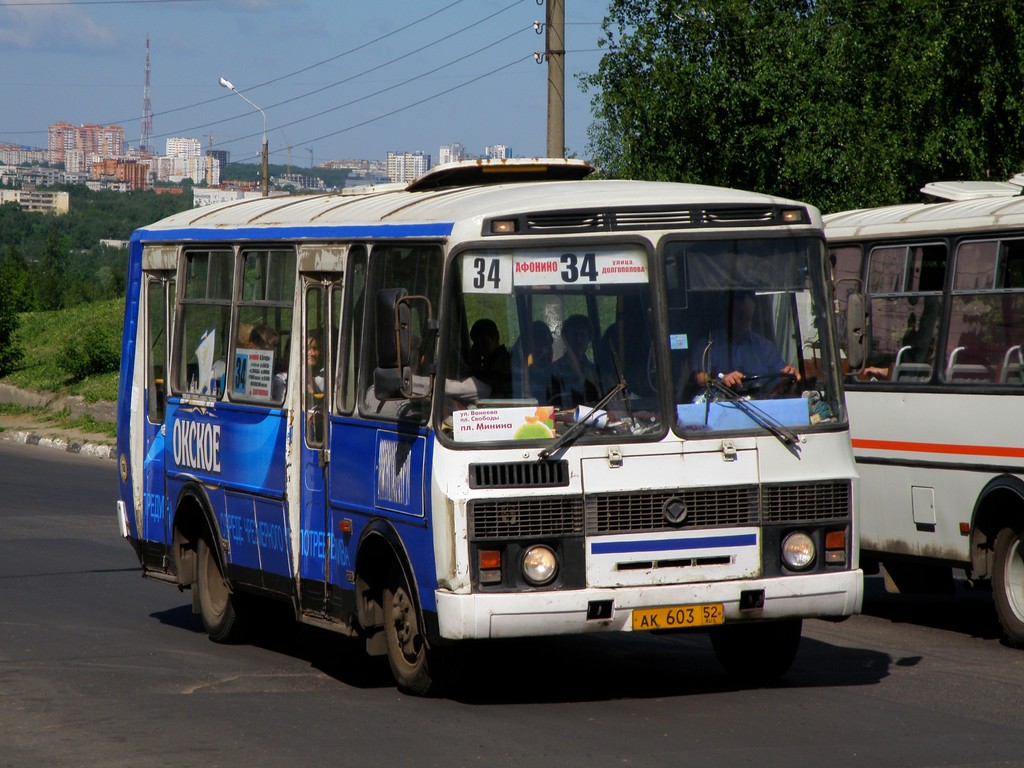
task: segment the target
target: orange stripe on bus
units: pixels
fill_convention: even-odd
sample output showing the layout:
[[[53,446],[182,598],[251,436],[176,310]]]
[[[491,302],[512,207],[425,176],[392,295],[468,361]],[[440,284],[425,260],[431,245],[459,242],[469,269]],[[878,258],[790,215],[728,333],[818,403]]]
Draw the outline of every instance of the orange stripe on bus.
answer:
[[[954,454],[976,456],[988,456],[1024,458],[1024,448],[996,446],[946,444],[900,441],[857,439],[853,439],[852,444],[855,449],[881,450],[923,453]]]

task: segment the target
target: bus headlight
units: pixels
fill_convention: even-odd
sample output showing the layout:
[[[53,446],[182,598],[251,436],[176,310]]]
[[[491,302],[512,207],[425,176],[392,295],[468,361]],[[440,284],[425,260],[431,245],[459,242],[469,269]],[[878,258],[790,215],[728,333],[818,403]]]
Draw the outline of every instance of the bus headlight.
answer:
[[[786,567],[792,570],[803,570],[813,563],[816,555],[814,542],[810,536],[803,532],[793,532],[786,536],[782,543],[781,552],[782,561]]]
[[[553,581],[557,574],[558,570],[557,558],[554,552],[550,547],[543,545],[536,545],[529,548],[525,553],[522,560],[522,573],[525,580],[533,586],[543,586]]]

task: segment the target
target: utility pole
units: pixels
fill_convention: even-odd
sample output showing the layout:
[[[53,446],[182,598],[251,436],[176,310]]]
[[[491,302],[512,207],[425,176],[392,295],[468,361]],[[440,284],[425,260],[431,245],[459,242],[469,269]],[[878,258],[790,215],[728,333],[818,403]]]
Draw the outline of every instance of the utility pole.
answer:
[[[547,121],[547,156],[554,158],[564,158],[565,140],[564,111],[565,107],[564,84],[564,58],[565,54],[564,33],[564,0],[547,0],[546,11],[546,58],[548,66]]]

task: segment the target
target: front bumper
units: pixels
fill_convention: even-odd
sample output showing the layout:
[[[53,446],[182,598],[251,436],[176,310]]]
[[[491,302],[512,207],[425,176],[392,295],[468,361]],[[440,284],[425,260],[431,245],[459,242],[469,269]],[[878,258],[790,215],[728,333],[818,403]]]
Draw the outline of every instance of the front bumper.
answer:
[[[493,594],[457,594],[442,590],[435,591],[440,636],[451,640],[533,636],[613,631],[632,631],[632,609],[710,603],[723,603],[726,623],[753,620],[796,618],[838,618],[860,613],[863,596],[863,572],[858,569],[834,573],[722,582],[600,589],[524,592]],[[740,610],[741,592],[764,590],[764,607]],[[595,601],[612,601],[611,618],[588,619],[588,606]]]

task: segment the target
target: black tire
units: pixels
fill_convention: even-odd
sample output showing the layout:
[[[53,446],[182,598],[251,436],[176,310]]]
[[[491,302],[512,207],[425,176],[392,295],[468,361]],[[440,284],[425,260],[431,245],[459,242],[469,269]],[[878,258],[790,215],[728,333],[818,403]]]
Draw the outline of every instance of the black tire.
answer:
[[[1022,529],[1004,528],[997,535],[995,541],[995,560],[993,572],[993,596],[997,615],[1008,643],[1016,647],[1024,647],[1024,541],[1022,541]]]
[[[742,624],[728,624],[712,629],[710,636],[716,656],[728,675],[744,685],[765,685],[774,682],[788,671],[794,661],[799,645],[802,627],[802,619],[788,619],[776,621]]]
[[[201,617],[205,629],[211,640],[220,643],[234,642],[241,636],[241,625],[237,609],[237,601],[232,595],[217,558],[207,538],[203,536],[198,542],[196,554],[197,562],[196,582],[194,587],[197,591]]]
[[[383,597],[384,626],[387,654],[392,673],[400,690],[411,695],[426,695],[435,684],[428,663],[428,653],[416,603],[404,572],[401,568],[396,568],[384,590]]]

